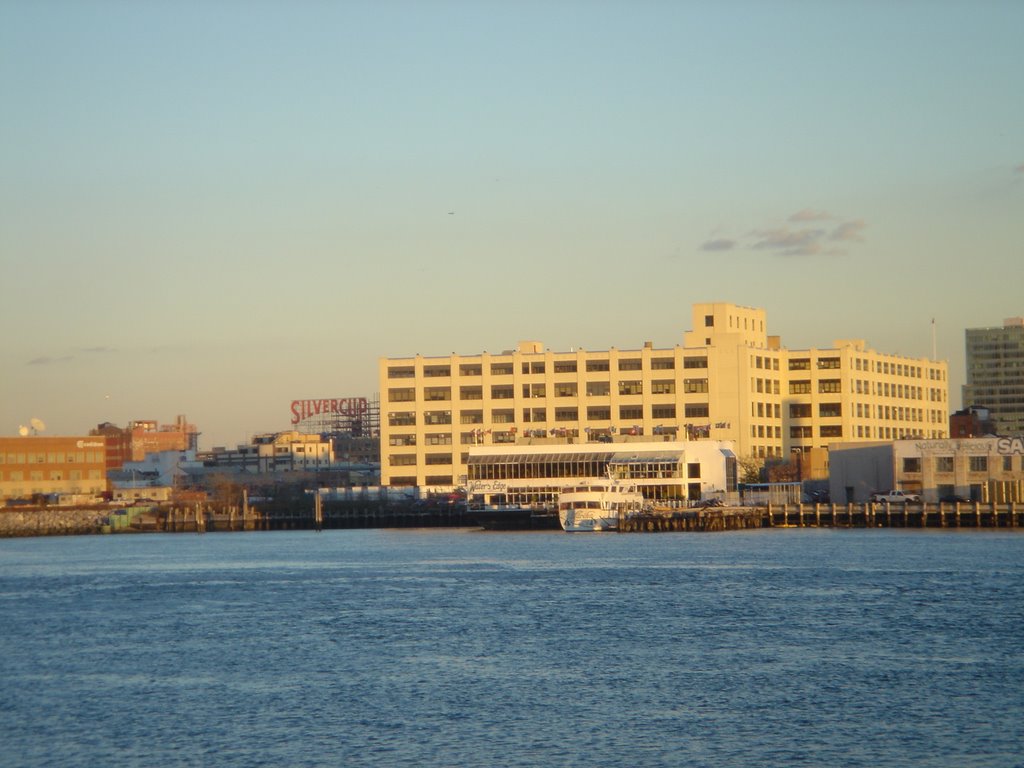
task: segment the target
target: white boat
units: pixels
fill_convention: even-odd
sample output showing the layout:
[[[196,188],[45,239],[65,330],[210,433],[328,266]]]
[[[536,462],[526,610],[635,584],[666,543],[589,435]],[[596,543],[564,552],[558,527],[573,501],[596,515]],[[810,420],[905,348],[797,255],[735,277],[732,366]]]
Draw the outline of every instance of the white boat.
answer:
[[[640,512],[645,508],[646,502],[634,483],[610,479],[594,479],[580,482],[562,489],[558,498],[558,518],[563,530],[569,532],[617,530],[620,521]]]

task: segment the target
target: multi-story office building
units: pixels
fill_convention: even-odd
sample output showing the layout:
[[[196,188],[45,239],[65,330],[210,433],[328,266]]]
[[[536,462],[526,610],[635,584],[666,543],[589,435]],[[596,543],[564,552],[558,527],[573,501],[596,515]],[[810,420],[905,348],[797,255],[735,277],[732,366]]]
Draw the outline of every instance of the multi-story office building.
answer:
[[[660,350],[646,342],[640,349],[552,352],[538,342],[521,342],[517,349],[498,354],[380,359],[379,370],[381,397],[381,478],[384,485],[451,486],[466,482],[469,446],[530,441],[593,442],[629,439],[732,441],[739,457],[779,458],[798,448],[825,447],[835,441],[893,439],[912,436],[945,437],[948,433],[948,388],[946,363],[874,352],[861,340],[838,341],[826,349],[788,350],[766,332],[765,310],[724,303],[701,303],[692,308],[693,329],[684,333],[682,345]]]
[[[0,499],[30,499],[35,496],[56,494],[98,496],[107,491],[105,443],[102,437],[25,436],[21,437],[0,437]]]
[[[975,406],[987,408],[998,434],[1010,436],[1024,435],[1024,317],[1006,319],[1002,327],[966,329],[966,383],[963,388],[963,404],[965,408]]]

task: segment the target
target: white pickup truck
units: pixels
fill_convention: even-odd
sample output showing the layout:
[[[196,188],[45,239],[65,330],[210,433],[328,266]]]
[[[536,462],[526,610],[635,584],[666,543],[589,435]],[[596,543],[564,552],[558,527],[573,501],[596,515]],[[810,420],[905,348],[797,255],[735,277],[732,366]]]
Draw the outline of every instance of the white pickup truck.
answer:
[[[905,503],[909,502],[916,503],[920,502],[920,497],[918,494],[910,493],[900,490],[890,490],[872,494],[871,499],[871,503]]]

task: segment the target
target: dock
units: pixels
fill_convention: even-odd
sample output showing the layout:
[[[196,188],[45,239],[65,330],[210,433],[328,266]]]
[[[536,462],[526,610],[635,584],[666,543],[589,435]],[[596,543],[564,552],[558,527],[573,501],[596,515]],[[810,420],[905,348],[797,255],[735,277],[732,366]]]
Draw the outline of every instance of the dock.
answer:
[[[1024,529],[1024,505],[974,502],[970,503],[844,504],[791,504],[744,507],[713,507],[694,509],[654,511],[620,521],[619,531],[627,533],[642,532],[726,531],[763,528],[799,528],[803,527],[854,528],[989,528]]]

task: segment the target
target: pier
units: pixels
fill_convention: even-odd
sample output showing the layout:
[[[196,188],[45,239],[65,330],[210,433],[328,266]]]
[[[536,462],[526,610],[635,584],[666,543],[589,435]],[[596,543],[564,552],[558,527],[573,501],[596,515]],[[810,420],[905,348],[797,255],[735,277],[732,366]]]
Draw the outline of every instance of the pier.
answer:
[[[185,505],[139,505],[123,507],[60,508],[55,507],[0,509],[0,537],[129,533],[189,533],[376,528],[478,527],[464,504],[368,501],[319,501],[314,497],[297,504],[217,506],[208,503]],[[620,533],[690,532],[716,532],[771,528],[887,528],[1008,529],[1024,530],[1024,505],[974,502],[954,504],[797,504],[739,507],[678,508],[658,510],[620,520]]]
[[[790,528],[813,527],[844,528],[989,528],[1024,529],[1024,506],[976,502],[952,504],[941,503],[901,504],[792,504],[745,507],[725,507],[678,511],[656,511],[620,521],[620,532],[723,531],[763,528]]]

